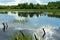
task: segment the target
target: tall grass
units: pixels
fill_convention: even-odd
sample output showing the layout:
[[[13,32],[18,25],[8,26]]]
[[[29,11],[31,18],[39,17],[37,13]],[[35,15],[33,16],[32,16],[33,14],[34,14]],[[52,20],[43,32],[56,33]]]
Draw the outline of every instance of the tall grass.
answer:
[[[21,33],[17,33],[19,34],[16,34],[13,36],[12,37],[10,40],[32,40],[32,35],[28,36],[30,35],[25,34],[24,37]]]

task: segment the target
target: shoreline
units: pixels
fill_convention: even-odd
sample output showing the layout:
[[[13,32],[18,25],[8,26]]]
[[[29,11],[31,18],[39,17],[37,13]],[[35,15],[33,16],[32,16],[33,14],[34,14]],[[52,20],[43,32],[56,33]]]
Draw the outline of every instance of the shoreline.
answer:
[[[31,14],[35,13],[38,14],[42,13],[49,14],[60,15],[60,10],[58,9],[0,9],[0,13],[4,14],[3,13],[3,12],[6,13],[10,11],[12,12],[16,12],[16,11],[20,13],[33,13]]]

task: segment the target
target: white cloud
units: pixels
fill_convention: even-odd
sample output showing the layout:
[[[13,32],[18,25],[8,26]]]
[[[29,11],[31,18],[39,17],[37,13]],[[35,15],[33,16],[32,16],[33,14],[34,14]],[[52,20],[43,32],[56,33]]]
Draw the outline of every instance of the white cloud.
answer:
[[[17,3],[16,4],[17,1],[16,0],[8,2],[4,2],[5,0],[1,1],[0,0],[0,5],[16,5]]]
[[[27,0],[15,0],[10,2],[4,3],[0,1],[0,5],[17,5],[19,3],[25,3],[30,1]]]
[[[46,3],[42,3],[41,0],[34,0],[38,3],[41,4],[48,4]],[[42,0],[43,1],[45,0]]]
[[[31,2],[36,4],[36,3],[39,3],[39,4],[47,4],[49,1],[54,1],[54,0],[0,0],[0,5],[17,5],[18,3],[26,3],[27,2],[27,3],[31,3]],[[56,1],[56,0],[55,0]]]
[[[34,0],[38,3],[41,4],[40,0]]]

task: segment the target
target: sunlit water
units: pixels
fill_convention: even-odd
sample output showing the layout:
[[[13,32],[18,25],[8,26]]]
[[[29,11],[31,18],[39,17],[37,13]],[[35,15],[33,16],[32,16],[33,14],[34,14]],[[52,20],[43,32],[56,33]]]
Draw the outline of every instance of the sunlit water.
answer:
[[[38,16],[35,14],[31,14],[34,16],[31,17],[29,13],[27,16],[28,17],[18,16],[19,17],[15,16],[6,14],[0,14],[0,40],[7,40],[9,38],[13,35],[17,33],[19,29],[20,30],[30,30],[34,32],[31,34],[36,34],[39,40],[40,40],[40,38],[43,34],[42,28],[44,28],[46,32],[46,34],[44,40],[60,40],[60,18],[56,17],[51,17],[46,14],[45,15],[43,14],[39,14]],[[2,27],[3,28],[2,22],[3,24],[3,22],[8,24],[9,27],[8,28],[5,33],[4,31],[3,33]],[[15,22],[16,17],[18,20],[18,18],[22,20]],[[32,39],[34,40],[34,38]],[[22,19],[23,18],[25,19]],[[25,21],[24,22],[24,20],[25,20]],[[28,32],[27,31],[27,33],[28,33]]]

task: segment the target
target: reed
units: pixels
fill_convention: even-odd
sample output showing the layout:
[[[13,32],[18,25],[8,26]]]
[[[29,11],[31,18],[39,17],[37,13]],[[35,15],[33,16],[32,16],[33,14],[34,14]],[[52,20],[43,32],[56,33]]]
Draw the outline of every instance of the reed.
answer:
[[[37,36],[34,34],[35,40],[38,40]]]
[[[24,34],[20,31],[21,33],[16,34],[12,36],[13,37],[9,39],[11,40],[32,40],[32,35],[28,36],[30,35]]]

